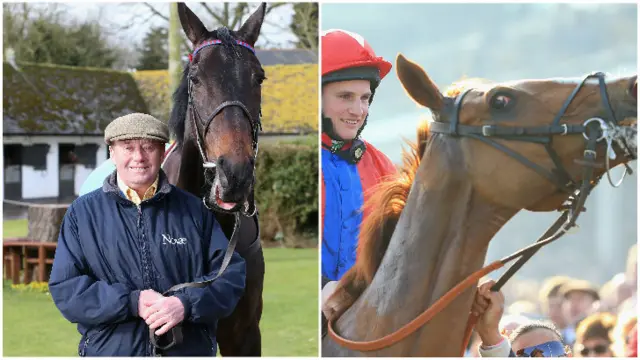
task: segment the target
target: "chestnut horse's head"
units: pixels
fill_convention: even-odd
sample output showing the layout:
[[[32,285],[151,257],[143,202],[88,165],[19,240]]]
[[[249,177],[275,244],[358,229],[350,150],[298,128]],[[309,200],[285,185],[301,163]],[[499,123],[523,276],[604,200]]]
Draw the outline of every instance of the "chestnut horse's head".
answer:
[[[198,17],[183,3],[178,3],[178,13],[184,30],[194,49],[184,73],[181,89],[186,87],[188,94],[183,141],[194,141],[204,167],[206,184],[205,204],[212,209],[230,212],[241,210],[247,213],[254,212],[253,193],[255,162],[258,148],[258,133],[260,129],[261,86],[266,75],[255,53],[254,45],[258,38],[265,14],[266,3],[262,3],[237,32],[223,27],[211,32],[207,30]]]
[[[399,55],[397,59],[397,71],[399,79],[411,98],[432,111],[435,121],[430,124],[430,133],[458,137],[464,154],[466,170],[475,188],[483,197],[496,204],[513,208],[546,211],[560,208],[565,200],[579,188],[586,176],[588,182],[597,181],[608,169],[636,158],[635,144],[630,146],[618,130],[636,123],[637,111],[637,76],[608,79],[601,73],[595,73],[575,81],[561,79],[523,80],[494,84],[465,83],[443,95],[420,66]],[[614,158],[606,159],[608,153],[615,154]]]

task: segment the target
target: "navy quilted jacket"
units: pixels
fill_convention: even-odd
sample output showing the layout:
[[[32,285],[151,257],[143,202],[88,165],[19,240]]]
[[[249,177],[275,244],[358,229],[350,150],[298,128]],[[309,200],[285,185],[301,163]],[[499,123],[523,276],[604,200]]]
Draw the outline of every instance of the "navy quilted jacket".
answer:
[[[210,279],[216,275],[222,262],[228,242],[212,212],[206,209],[200,199],[168,183],[166,176],[161,170],[158,190],[154,197],[143,202],[139,207],[127,199],[117,186],[115,172],[105,180],[103,187],[76,199],[68,209],[62,224],[49,285],[50,292],[56,305],[66,319],[77,324],[82,337],[79,346],[79,356],[151,356],[152,352],[148,327],[138,313],[138,298],[141,290],[150,289],[162,293],[177,284]],[[245,262],[238,254],[234,253],[231,262],[221,277],[206,288],[186,288],[175,294],[185,306],[185,319],[182,324],[184,343],[167,351],[164,356],[215,356],[217,346],[215,336],[218,319],[230,315],[244,291],[245,279]]]

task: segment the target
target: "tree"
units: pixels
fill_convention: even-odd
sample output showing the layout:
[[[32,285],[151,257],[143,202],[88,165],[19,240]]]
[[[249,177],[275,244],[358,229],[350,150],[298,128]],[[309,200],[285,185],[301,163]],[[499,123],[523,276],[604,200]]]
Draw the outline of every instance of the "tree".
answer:
[[[152,27],[146,35],[142,42],[142,46],[138,48],[140,56],[136,70],[161,70],[168,69],[168,31],[166,27]]]
[[[180,22],[177,3],[173,2],[169,4],[170,9],[169,24],[169,60],[169,99],[177,87],[178,87],[182,77],[182,72],[183,66],[181,58],[183,44],[182,35],[182,28]]]
[[[298,39],[295,45],[298,48],[317,50],[318,46],[318,3],[297,3],[293,5],[294,13],[290,28],[293,33]]]
[[[9,4],[3,4],[3,34],[3,48],[6,52],[7,48],[12,48],[17,62],[28,62],[53,64],[73,66],[104,67],[111,68],[117,59],[118,49],[109,44],[99,23],[87,21],[80,23],[70,23],[63,18],[64,11],[54,5],[37,8],[30,4],[23,3],[16,6],[9,6]]]
[[[238,30],[242,24],[256,8],[256,3],[237,2],[235,3],[225,3],[200,2],[198,3],[189,3],[188,6],[202,21],[210,31],[223,26],[231,30]],[[120,26],[116,28],[122,30],[127,30],[134,24],[140,25],[148,22],[152,19],[163,19],[169,26],[170,20],[170,13],[169,6],[175,6],[175,3],[124,3],[120,5],[129,16],[127,23],[132,25]],[[282,31],[288,32],[291,30],[287,27],[270,20],[270,13],[276,9],[291,4],[276,2],[268,3],[265,15],[265,24],[268,24]],[[181,41],[184,49],[192,49],[190,42],[185,38],[181,26],[179,28]],[[270,44],[269,35],[264,33],[264,24],[263,26],[263,32],[260,37],[261,43]]]

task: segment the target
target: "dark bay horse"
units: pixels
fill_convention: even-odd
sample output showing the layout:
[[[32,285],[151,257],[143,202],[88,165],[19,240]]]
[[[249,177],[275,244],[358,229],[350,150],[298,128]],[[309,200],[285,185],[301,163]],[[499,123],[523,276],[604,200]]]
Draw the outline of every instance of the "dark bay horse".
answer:
[[[362,227],[356,264],[340,281],[336,289],[322,306],[337,335],[345,339],[358,342],[372,342],[393,333],[413,320],[456,285],[483,266],[489,242],[503,225],[520,210],[551,211],[561,208],[577,189],[587,189],[585,196],[609,168],[633,160],[635,156],[626,156],[624,143],[607,141],[604,128],[607,124],[629,125],[637,121],[637,76],[605,80],[604,74],[597,73],[575,81],[558,79],[524,80],[496,84],[470,80],[458,83],[443,94],[420,66],[399,55],[396,67],[398,76],[409,96],[417,103],[431,110],[434,119],[418,128],[417,142],[404,155],[404,167],[396,178],[380,185],[366,206],[371,207],[371,214]],[[471,286],[461,293],[428,322],[390,346],[358,351],[342,346],[331,336],[323,337],[322,356],[460,356],[475,289]],[[607,148],[616,152],[617,157],[605,165]]]
[[[235,250],[245,259],[247,272],[245,292],[231,316],[219,321],[217,336],[220,352],[224,356],[261,356],[261,335],[259,325],[262,312],[262,297],[265,267],[263,254],[259,236],[259,222],[254,196],[254,174],[258,145],[258,134],[260,129],[261,87],[265,74],[253,47],[258,38],[265,15],[266,3],[262,3],[237,32],[223,27],[209,32],[198,17],[183,3],[178,3],[178,10],[181,23],[186,35],[193,45],[194,51],[190,56],[190,61],[184,70],[182,81],[174,94],[174,104],[169,124],[172,135],[176,140],[175,148],[168,154],[163,167],[171,183],[202,198],[205,205],[215,213],[227,237],[231,238],[237,213],[241,214],[235,236],[239,239]]]

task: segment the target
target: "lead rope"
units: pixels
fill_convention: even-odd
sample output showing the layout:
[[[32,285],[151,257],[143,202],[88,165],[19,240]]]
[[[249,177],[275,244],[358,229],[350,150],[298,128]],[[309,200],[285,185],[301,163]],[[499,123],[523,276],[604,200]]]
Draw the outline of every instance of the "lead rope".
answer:
[[[556,221],[545,233],[545,234],[532,245],[519,251],[516,253],[501,260],[506,262],[519,257],[518,261],[505,272],[498,280],[490,290],[498,292],[504,284],[543,246],[551,242],[556,240],[576,226],[577,219],[584,209],[584,205],[588,196],[593,188],[597,185],[599,180],[591,181],[595,165],[596,155],[596,146],[598,139],[597,133],[593,131],[590,133],[589,130],[594,128],[587,127],[584,133],[588,133],[587,138],[587,144],[583,154],[585,166],[583,168],[582,185],[577,195],[575,203],[571,198],[571,204]],[[463,345],[460,354],[464,354],[469,342],[473,328],[477,322],[478,317],[470,313],[465,331]],[[609,154],[604,154],[607,159]],[[602,127],[601,131],[606,131]]]

